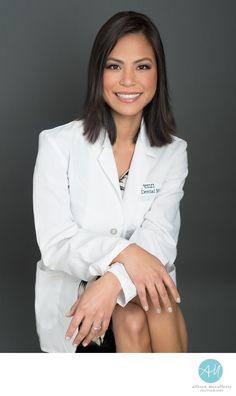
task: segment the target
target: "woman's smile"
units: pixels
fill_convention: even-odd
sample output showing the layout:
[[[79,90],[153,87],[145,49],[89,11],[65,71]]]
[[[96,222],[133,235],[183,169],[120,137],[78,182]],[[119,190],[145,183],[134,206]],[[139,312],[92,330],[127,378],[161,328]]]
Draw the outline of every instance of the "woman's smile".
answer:
[[[138,100],[139,98],[142,94],[143,93],[129,93],[131,94],[123,93],[115,93],[116,97],[117,95],[118,100],[119,100],[124,103],[132,103]]]

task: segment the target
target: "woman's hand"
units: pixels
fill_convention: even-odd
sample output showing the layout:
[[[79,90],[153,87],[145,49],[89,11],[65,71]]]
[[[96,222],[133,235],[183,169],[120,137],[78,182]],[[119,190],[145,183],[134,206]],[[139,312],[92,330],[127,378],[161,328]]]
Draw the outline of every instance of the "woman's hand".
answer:
[[[136,244],[131,244],[120,253],[112,262],[120,261],[125,267],[131,279],[136,286],[138,295],[142,306],[145,311],[149,310],[147,299],[146,288],[154,307],[159,314],[161,311],[161,306],[159,297],[162,299],[164,306],[168,312],[172,312],[171,303],[166,288],[168,287],[176,302],[180,304],[180,296],[174,282],[167,271],[164,265],[154,256]]]
[[[83,339],[84,340],[83,345],[86,346],[92,339],[103,335],[106,331],[109,325],[110,319],[116,304],[116,302],[118,295],[121,290],[121,286],[117,277],[113,274],[107,271],[104,275],[87,287],[80,297],[76,301],[71,308],[67,316],[73,316],[65,336],[66,339],[71,339],[74,333],[79,329],[78,333],[74,339],[73,344],[79,345]],[[94,327],[98,329],[94,331]]]

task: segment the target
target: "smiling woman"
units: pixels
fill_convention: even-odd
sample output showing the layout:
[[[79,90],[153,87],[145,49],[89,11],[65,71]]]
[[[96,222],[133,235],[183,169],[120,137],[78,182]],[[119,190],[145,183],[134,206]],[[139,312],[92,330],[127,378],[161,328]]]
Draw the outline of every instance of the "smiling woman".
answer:
[[[93,44],[89,62],[87,91],[82,118],[84,122],[84,134],[90,143],[94,143],[100,134],[100,130],[103,126],[108,132],[112,146],[118,137],[117,125],[114,121],[114,114],[118,117],[119,113],[110,106],[111,102],[115,106],[130,103],[136,106],[122,106],[122,113],[128,117],[119,117],[120,121],[131,122],[137,121],[133,125],[134,135],[133,144],[137,140],[141,113],[145,120],[148,138],[151,146],[161,146],[172,142],[171,134],[175,134],[176,127],[174,117],[171,110],[166,71],[165,56],[163,46],[159,32],[157,28],[150,18],[143,14],[131,11],[124,11],[113,15],[99,30]],[[135,101],[128,99],[124,94],[142,94]],[[138,109],[140,115],[134,118],[129,116]],[[122,130],[125,139],[126,132]]]
[[[184,195],[183,188],[188,173],[187,142],[175,135],[175,123],[169,100],[164,51],[159,33],[155,25],[146,15],[132,11],[124,11],[114,15],[101,27],[94,41],[89,63],[87,93],[82,117],[60,126],[40,132],[38,153],[35,166],[33,184],[33,199],[36,234],[42,257],[37,264],[35,305],[37,330],[42,350],[49,352],[81,352],[82,346],[94,353],[94,347],[104,352],[187,352],[187,330],[183,315],[179,307],[180,295],[177,289],[175,261],[177,253],[177,244],[180,227],[180,201]]]

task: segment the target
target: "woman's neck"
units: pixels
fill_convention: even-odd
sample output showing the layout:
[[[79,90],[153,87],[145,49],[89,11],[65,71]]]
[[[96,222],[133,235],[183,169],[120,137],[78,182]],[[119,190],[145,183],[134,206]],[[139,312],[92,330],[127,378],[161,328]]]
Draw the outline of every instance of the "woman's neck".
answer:
[[[117,134],[116,142],[115,143],[116,147],[124,146],[132,146],[133,144],[133,139],[137,132],[140,126],[142,115],[139,114],[135,116],[122,116],[115,114],[113,114],[113,118],[116,126]]]

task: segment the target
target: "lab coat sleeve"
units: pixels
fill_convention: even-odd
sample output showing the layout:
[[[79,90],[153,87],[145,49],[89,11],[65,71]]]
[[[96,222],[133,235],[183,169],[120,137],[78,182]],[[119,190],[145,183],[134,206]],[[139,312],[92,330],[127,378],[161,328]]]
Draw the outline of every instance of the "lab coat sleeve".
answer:
[[[35,164],[33,176],[33,204],[34,218],[37,242],[39,247],[44,265],[51,270],[61,271],[78,278],[87,281],[95,279],[105,273],[113,259],[132,242],[126,239],[118,236],[113,236],[94,233],[88,230],[80,228],[75,221],[71,213],[67,174],[68,162],[68,153],[65,155],[62,148],[56,143],[52,133],[46,133],[49,131],[42,131],[39,135],[39,141],[38,152]]]
[[[109,267],[107,271],[113,273],[119,279],[122,289],[118,296],[117,301],[118,304],[123,307],[131,300],[137,295],[137,291],[136,287],[129,276],[123,264],[118,262],[115,262]]]
[[[173,268],[173,264],[177,255],[177,244],[181,222],[180,215],[180,202],[184,194],[183,188],[188,172],[187,143],[185,140],[181,139],[175,151],[172,155],[170,160],[171,162],[169,169],[159,192],[155,198],[150,208],[145,215],[141,225],[134,232],[130,238],[129,241],[137,244],[159,259],[169,272],[171,272]]]

